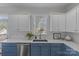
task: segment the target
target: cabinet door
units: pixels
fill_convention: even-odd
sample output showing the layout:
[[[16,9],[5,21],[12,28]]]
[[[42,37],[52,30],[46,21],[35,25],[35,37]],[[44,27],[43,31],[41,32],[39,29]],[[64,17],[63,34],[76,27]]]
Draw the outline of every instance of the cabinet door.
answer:
[[[50,56],[50,46],[41,46],[41,56]]]
[[[53,29],[53,15],[50,15],[50,30],[52,33]]]
[[[10,15],[9,18],[8,23],[9,21],[9,27],[12,33],[13,30],[13,32],[16,31],[30,31],[30,16],[28,15]]]
[[[65,14],[61,15],[59,15],[58,18],[58,31],[61,32],[65,32]]]
[[[52,43],[51,46],[51,56],[63,56],[64,54],[63,50],[64,51],[63,45],[65,44],[58,43],[54,43],[56,44]]]
[[[59,14],[61,15],[51,15],[50,18],[50,31],[59,32],[57,31],[65,32],[65,15],[63,14],[64,15]]]
[[[77,32],[79,32],[79,6],[77,9]]]
[[[51,28],[49,29],[55,32],[59,31],[58,30],[58,20],[57,15],[52,15],[50,19],[50,26]]]
[[[35,43],[37,44],[33,43],[35,44],[31,44],[31,55],[34,56],[50,56],[50,44],[44,43]]]
[[[72,9],[74,10],[69,11],[66,16],[66,32],[75,32],[76,30],[76,9]]]
[[[32,46],[31,49],[31,56],[40,56],[40,47],[38,46]]]
[[[31,44],[31,56],[40,56],[41,55],[40,51],[41,53],[40,49],[40,45],[39,47],[37,44],[32,45],[34,44]]]
[[[8,28],[9,26],[8,31],[11,33],[16,32],[18,28],[18,20],[17,16],[13,15],[9,15],[8,18]]]
[[[17,56],[17,45],[12,43],[3,43],[2,46],[2,55],[5,56]]]
[[[53,31],[57,32],[58,30],[58,15],[54,15],[53,18]]]
[[[79,52],[78,52],[71,48],[65,45],[65,51],[64,52],[65,56],[79,56]]]
[[[3,47],[2,50],[3,48],[2,55],[5,56],[17,56],[17,48],[15,47]]]
[[[30,16],[28,15],[17,15],[18,19],[18,30],[21,31],[30,31]]]

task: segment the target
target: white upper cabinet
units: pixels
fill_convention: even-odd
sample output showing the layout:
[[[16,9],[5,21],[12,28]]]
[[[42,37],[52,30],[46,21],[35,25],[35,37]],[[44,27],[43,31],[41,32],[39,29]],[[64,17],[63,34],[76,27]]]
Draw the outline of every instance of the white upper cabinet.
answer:
[[[76,32],[76,9],[73,9],[67,13],[66,16],[66,32]]]
[[[50,31],[58,31],[58,20],[56,15],[51,15],[50,18]]]
[[[13,15],[9,15],[8,18],[8,30],[11,32],[16,32],[18,26],[17,22],[18,24],[18,20],[17,16]]]
[[[65,15],[63,14],[64,15],[59,14],[61,15],[51,15],[50,18],[50,31],[57,32],[65,32]]]
[[[10,15],[9,17],[9,21],[10,25],[9,23],[11,30],[16,31],[30,31],[30,16],[28,15]]]
[[[17,16],[18,18],[18,30],[21,31],[30,31],[30,16],[28,15],[19,15]]]
[[[79,32],[79,6],[77,9],[77,32]]]
[[[50,15],[50,33],[52,31],[53,21],[53,15]]]
[[[58,22],[58,30],[61,32],[65,32],[65,15],[63,14],[64,15],[59,15],[58,18],[59,19]]]

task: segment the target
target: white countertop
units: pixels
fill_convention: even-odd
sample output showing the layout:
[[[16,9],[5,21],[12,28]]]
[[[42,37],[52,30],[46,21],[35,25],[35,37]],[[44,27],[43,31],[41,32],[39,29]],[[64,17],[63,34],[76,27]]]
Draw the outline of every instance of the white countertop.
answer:
[[[63,43],[77,51],[79,51],[79,44],[77,43],[75,43],[71,41],[59,40],[48,40],[48,42],[33,42],[33,40],[28,40],[16,39],[7,39],[9,40],[5,39],[7,40],[0,41],[0,43]]]

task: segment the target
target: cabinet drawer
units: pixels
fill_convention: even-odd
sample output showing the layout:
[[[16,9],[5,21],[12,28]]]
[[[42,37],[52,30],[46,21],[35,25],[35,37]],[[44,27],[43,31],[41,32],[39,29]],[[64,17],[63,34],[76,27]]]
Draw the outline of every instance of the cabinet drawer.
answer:
[[[31,46],[50,46],[52,44],[48,43],[32,43]]]
[[[2,46],[17,46],[17,44],[15,43],[2,43]]]
[[[40,46],[46,46],[44,47],[48,46],[51,46],[51,43],[44,43]]]
[[[51,46],[57,47],[64,46],[64,44],[62,43],[51,43]]]
[[[31,46],[42,46],[44,44],[42,43],[32,43]]]
[[[64,54],[63,50],[60,48],[55,48],[57,47],[53,48],[55,47],[51,47],[51,56],[63,56]]]

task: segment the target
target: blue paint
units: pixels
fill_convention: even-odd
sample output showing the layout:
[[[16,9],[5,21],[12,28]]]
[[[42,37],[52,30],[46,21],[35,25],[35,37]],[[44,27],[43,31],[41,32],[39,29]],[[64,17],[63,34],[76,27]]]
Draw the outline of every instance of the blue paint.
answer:
[[[50,56],[50,46],[46,44],[45,46],[41,46],[41,56]]]
[[[79,56],[79,52],[78,52],[67,46],[63,43],[32,43],[31,46],[31,56]]]
[[[31,45],[29,49],[31,48],[30,53],[31,56],[79,56],[79,52],[77,51],[76,51],[63,43],[31,43]],[[3,43],[2,46],[2,55],[5,56],[17,56],[17,45],[14,43]]]
[[[79,52],[78,52],[64,44],[65,48],[64,54],[67,56],[79,56]]]
[[[14,43],[2,43],[2,55],[5,56],[17,56],[17,45]]]
[[[31,56],[50,56],[50,44],[42,43],[32,43],[31,46]]]
[[[40,56],[40,47],[38,46],[31,46],[31,56]]]

